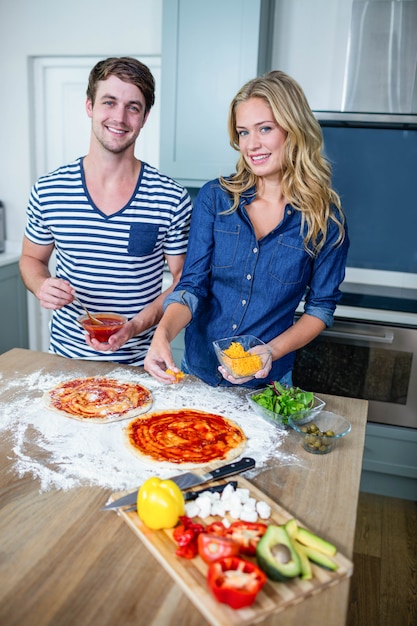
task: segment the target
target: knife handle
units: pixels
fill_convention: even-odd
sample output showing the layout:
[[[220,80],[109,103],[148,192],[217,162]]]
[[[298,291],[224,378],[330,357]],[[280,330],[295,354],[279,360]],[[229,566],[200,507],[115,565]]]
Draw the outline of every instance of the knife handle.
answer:
[[[194,491],[187,491],[183,494],[185,501],[196,500],[199,496],[208,492],[213,493],[222,493],[229,484],[234,490],[237,489],[238,483],[237,481],[230,481],[222,484],[213,486],[209,486],[200,490]]]
[[[240,460],[218,468],[209,473],[213,476],[213,480],[223,478],[246,471],[254,467],[255,467],[255,460],[249,457],[245,457]]]

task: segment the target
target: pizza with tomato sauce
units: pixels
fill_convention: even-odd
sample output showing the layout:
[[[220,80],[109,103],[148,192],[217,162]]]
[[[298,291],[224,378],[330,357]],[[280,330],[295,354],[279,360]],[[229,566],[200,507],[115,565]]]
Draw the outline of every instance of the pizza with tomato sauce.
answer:
[[[229,419],[222,416],[194,409],[185,408],[183,409],[158,411],[136,419],[129,423],[125,431],[127,445],[131,451],[139,457],[143,462],[169,468],[193,469],[216,463],[222,464],[231,461],[239,456],[244,450],[246,446],[246,436],[240,427]]]
[[[48,408],[68,417],[85,422],[106,423],[131,418],[144,413],[150,409],[153,401],[151,392],[145,387],[135,382],[123,381],[105,377],[88,377],[68,380],[58,385],[44,394],[43,399],[45,404]]]

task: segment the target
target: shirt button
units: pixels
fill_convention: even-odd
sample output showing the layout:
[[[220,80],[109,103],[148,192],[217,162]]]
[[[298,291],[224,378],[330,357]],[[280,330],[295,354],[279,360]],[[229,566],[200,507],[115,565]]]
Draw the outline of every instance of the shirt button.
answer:
[[[233,324],[232,326],[232,330],[236,330],[237,326],[237,324]]]
[[[247,301],[245,300],[246,299],[242,300],[242,306],[244,306],[245,305]]]
[[[246,278],[248,279],[246,280],[251,280],[252,277],[251,274],[247,274]]]
[[[291,215],[292,212],[291,209],[287,209],[287,215]]]
[[[258,251],[258,248],[256,247],[254,249],[253,247],[253,252],[255,255]]]

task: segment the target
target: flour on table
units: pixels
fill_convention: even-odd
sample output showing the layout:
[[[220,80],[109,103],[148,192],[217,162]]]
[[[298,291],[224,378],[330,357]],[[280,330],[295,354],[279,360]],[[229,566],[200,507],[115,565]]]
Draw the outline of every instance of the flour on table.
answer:
[[[117,491],[133,489],[149,477],[156,474],[155,467],[145,466],[125,445],[123,431],[129,420],[103,424],[80,422],[58,414],[45,408],[42,402],[42,394],[65,380],[83,375],[72,372],[71,377],[39,371],[14,381],[2,382],[2,392],[9,392],[7,402],[0,399],[0,432],[7,432],[13,443],[14,463],[13,469],[20,477],[29,474],[39,480],[41,492],[54,488],[66,490],[83,485],[104,487]],[[176,385],[164,386],[144,372],[127,374],[125,370],[117,368],[106,375],[121,380],[130,380],[143,385],[152,391],[154,402],[150,412],[167,409],[193,408],[219,414],[236,422],[243,430],[247,438],[247,445],[244,455],[255,458],[257,468],[244,474],[249,477],[256,475],[269,459],[274,457],[280,465],[298,464],[297,458],[282,451],[282,443],[288,435],[287,431],[278,429],[264,421],[252,411],[245,397],[239,397],[227,388],[213,388],[200,381],[189,385],[186,380]],[[168,478],[180,472],[162,470],[157,474],[162,478]],[[39,392],[39,397],[28,396],[27,391]]]

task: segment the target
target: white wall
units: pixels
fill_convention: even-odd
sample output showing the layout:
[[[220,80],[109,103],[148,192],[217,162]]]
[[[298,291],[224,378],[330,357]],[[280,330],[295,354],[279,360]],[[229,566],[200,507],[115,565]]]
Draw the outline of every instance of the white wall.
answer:
[[[54,0],[0,0],[0,124],[1,128],[0,155],[0,199],[5,203],[7,240],[20,243],[25,225],[25,212],[30,189],[34,181],[34,174],[31,166],[30,115],[28,59],[34,56],[63,55],[96,55],[101,57],[125,55],[161,55],[162,0],[72,0],[68,2],[58,2]]]

